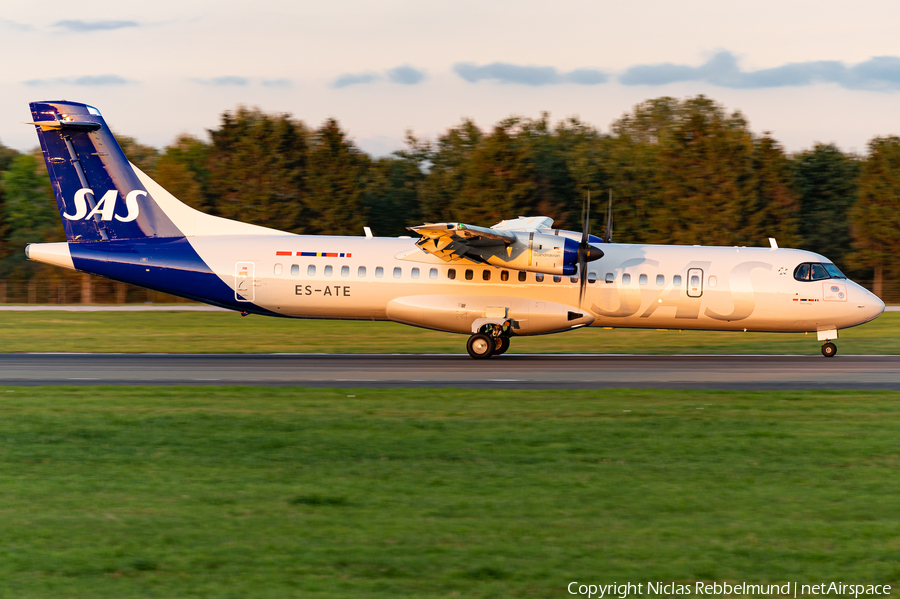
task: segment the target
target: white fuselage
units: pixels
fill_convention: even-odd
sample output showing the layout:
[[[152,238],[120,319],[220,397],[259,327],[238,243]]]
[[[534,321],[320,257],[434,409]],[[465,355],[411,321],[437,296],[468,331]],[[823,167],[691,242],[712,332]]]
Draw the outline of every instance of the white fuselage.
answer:
[[[515,331],[519,334],[536,334],[591,324],[595,326],[793,332],[835,330],[861,324],[881,315],[884,305],[876,296],[848,279],[797,281],[792,275],[797,264],[829,261],[818,254],[794,249],[603,244],[604,258],[588,264],[589,281],[580,307],[578,278],[544,276],[491,266],[446,262],[415,247],[413,239],[316,236],[189,237],[192,246],[222,280],[241,289],[241,297],[272,312],[290,317],[389,320],[451,332],[470,333],[472,322],[504,308],[511,317],[533,321],[542,310],[565,307],[585,318],[570,319],[571,326],[537,325]]]

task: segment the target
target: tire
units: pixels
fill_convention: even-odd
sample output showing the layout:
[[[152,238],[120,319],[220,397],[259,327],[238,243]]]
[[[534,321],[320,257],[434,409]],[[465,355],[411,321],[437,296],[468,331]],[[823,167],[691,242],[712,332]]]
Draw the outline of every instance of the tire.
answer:
[[[467,343],[467,351],[473,359],[488,359],[494,354],[495,348],[495,343],[494,339],[482,333],[471,335]]]
[[[496,346],[495,344],[494,355],[496,356],[504,354],[510,347],[510,341],[509,337],[501,337],[503,336],[495,338]]]
[[[824,344],[821,349],[823,356],[830,358],[835,356],[837,352],[837,348],[836,348],[835,344],[829,342]]]

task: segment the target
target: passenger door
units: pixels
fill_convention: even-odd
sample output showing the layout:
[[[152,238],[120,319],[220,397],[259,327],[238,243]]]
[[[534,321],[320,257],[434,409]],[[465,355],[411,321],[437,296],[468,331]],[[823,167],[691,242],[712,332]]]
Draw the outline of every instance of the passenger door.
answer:
[[[698,298],[702,296],[703,288],[703,270],[698,268],[692,268],[688,270],[687,277],[687,293],[688,297]]]
[[[236,301],[249,302],[255,301],[255,262],[247,261],[240,261],[235,264],[234,292]]]

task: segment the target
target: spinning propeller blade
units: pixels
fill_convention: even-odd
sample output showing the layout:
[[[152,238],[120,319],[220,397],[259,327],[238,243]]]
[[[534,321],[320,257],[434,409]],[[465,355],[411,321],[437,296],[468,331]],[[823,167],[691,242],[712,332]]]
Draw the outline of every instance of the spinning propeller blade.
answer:
[[[579,301],[579,308],[581,305],[588,280],[587,267],[587,263],[602,258],[605,252],[590,244],[590,191],[588,191],[582,210],[582,237],[578,247]]]
[[[582,211],[582,229],[583,231],[582,238],[579,244],[578,253],[579,291],[579,308],[581,305],[587,281],[586,274],[588,255],[590,251],[589,237],[590,215],[590,191],[588,190],[587,196]]]
[[[610,188],[609,193],[609,204],[608,209],[606,230],[604,235],[603,242],[606,243],[610,243],[612,238],[613,225],[612,204],[612,193]]]

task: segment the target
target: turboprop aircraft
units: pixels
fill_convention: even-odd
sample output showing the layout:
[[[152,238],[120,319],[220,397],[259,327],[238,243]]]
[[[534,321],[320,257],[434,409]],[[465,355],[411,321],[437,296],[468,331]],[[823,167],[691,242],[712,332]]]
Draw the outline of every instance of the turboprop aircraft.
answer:
[[[342,236],[298,235],[212,216],[186,206],[127,160],[99,111],[90,105],[65,101],[43,101],[30,106],[68,241],[30,245],[24,250],[31,259],[250,314],[299,318],[385,320],[469,336],[466,351],[477,360],[505,353],[514,337],[562,332],[586,326],[744,331],[815,332],[826,357],[835,356],[838,330],[868,322],[884,312],[881,299],[845,277],[826,257],[806,251],[779,248],[773,239],[768,247],[726,247],[613,244],[611,208],[604,239],[589,235],[585,210],[582,233],[555,229],[548,217],[518,217],[487,228],[461,223],[429,223],[411,228],[419,239]]]

